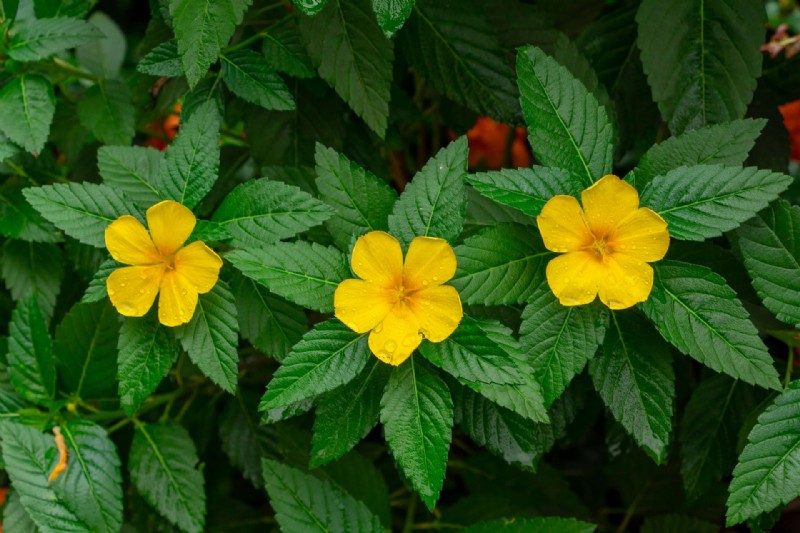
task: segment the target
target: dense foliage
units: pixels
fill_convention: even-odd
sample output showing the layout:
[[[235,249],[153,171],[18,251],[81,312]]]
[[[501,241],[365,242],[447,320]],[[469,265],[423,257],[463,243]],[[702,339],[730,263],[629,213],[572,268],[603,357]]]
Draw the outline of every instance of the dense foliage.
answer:
[[[791,503],[800,497],[800,379],[794,379],[800,335],[800,206],[786,125],[800,139],[800,105],[800,8],[781,0],[153,0],[0,0],[0,245],[0,531],[311,531],[622,532],[676,533],[800,528]]]

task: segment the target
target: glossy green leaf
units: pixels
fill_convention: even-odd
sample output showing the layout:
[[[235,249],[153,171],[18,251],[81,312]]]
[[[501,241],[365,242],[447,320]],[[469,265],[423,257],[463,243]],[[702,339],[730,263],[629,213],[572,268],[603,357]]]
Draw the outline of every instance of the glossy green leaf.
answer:
[[[293,110],[295,106],[293,97],[283,80],[273,69],[270,64],[264,56],[254,51],[245,49],[245,50],[232,51],[220,56],[222,68],[222,76],[226,85],[233,93],[247,101],[268,109],[281,110]]]
[[[11,141],[23,147],[26,151],[36,155],[41,152],[48,137],[55,112],[56,105],[53,86],[43,77],[36,75],[23,75],[14,78],[0,89],[0,128]]]
[[[158,186],[157,177],[163,163],[164,153],[150,147],[130,146],[104,146],[98,149],[98,169],[104,183],[122,192],[133,201],[146,208],[158,203],[162,198]]]
[[[162,77],[179,77],[184,75],[181,57],[178,51],[178,46],[177,41],[173,39],[162,43],[154,48],[143,57],[137,65],[137,71],[144,74]]]
[[[298,29],[292,21],[287,19],[268,28],[262,46],[262,51],[268,62],[276,70],[298,78],[310,78],[315,76],[316,72],[307,54]]]

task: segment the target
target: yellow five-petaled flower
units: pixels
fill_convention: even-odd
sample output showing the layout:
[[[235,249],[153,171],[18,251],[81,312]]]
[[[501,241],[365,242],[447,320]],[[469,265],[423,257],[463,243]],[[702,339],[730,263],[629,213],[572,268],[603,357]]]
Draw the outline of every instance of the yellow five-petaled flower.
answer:
[[[334,294],[335,316],[354,331],[362,334],[371,330],[368,341],[371,352],[387,364],[398,365],[407,359],[425,338],[432,342],[441,342],[453,333],[463,316],[461,301],[455,287],[442,284],[454,277],[456,269],[456,258],[452,247],[443,239],[417,236],[410,244],[404,261],[400,244],[393,236],[381,231],[373,231],[359,238],[354,247],[351,260],[351,268],[360,279],[348,279],[340,283]]]
[[[600,300],[611,309],[624,309],[646,300],[652,288],[654,271],[647,263],[662,259],[667,251],[670,239],[664,219],[650,209],[639,207],[639,195],[634,187],[614,175],[607,175],[581,193],[582,209],[575,197],[562,195],[555,196],[546,203],[537,219],[546,249],[564,254],[551,260],[547,266],[546,275],[549,286],[562,305],[572,306],[591,303],[599,293]]]
[[[133,216],[125,215],[112,222],[105,230],[106,247],[115,261],[132,266],[115,269],[107,279],[107,289],[111,302],[122,315],[136,317],[144,316],[153,305],[156,295],[160,292],[158,312],[159,321],[165,326],[176,326],[190,321],[198,301],[198,294],[208,293],[217,282],[222,261],[218,255],[201,241],[196,241],[184,247],[184,243],[195,227],[196,219],[191,210],[176,202],[167,200],[150,207],[145,214],[150,232]]]

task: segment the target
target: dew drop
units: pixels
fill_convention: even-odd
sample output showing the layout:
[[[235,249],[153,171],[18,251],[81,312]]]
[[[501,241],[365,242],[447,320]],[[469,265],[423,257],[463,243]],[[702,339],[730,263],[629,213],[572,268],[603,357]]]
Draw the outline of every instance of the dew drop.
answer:
[[[422,284],[424,285],[422,286],[426,286],[430,283],[429,282],[428,280],[423,280]]]
[[[122,314],[131,314],[135,312],[135,308],[132,306],[128,304],[124,303],[120,303],[117,307]]]
[[[437,276],[433,276],[433,278],[432,278],[434,282],[438,281],[439,279],[439,277]]]
[[[383,329],[383,321],[375,326],[373,331],[376,333],[380,333]]]
[[[391,340],[390,340],[385,343],[384,347],[387,352],[392,353],[396,350],[397,346],[397,343]]]
[[[138,291],[140,295],[144,295],[145,294],[145,290],[143,289],[141,289]]]
[[[108,289],[108,294],[111,296],[115,295],[115,290],[113,289]]]

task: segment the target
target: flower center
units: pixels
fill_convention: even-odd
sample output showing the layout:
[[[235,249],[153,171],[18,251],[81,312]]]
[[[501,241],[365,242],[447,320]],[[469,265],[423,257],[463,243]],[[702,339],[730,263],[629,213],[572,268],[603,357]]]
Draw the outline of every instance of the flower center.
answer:
[[[167,270],[171,271],[175,269],[174,255],[164,255],[166,256],[162,256],[162,261],[165,265]]]
[[[612,250],[605,238],[599,238],[595,237],[594,242],[587,248],[591,251],[596,255],[597,259],[602,260],[608,255],[612,254]]]

